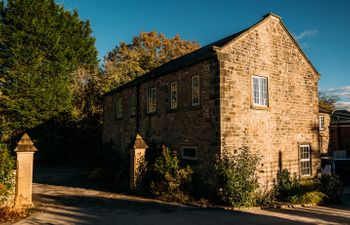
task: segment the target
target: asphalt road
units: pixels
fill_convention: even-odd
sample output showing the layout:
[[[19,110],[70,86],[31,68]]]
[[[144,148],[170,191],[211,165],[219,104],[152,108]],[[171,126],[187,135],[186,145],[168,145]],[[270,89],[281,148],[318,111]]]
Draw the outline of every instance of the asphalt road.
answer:
[[[123,224],[162,225],[166,224],[173,225],[215,225],[238,224],[259,225],[264,224],[273,225],[288,224],[292,225],[317,224],[333,225],[344,224],[350,224],[350,204],[345,204],[332,207],[313,207],[282,209],[250,209],[239,211],[229,211],[221,209],[208,209],[195,207],[191,207],[178,204],[171,204],[159,201],[131,196],[117,194],[101,190],[98,185],[85,180],[84,170],[75,168],[45,168],[36,171],[33,189],[34,202],[38,209],[29,217],[14,224],[19,225],[42,224],[104,224],[102,225],[112,224],[125,225]],[[345,197],[349,200],[350,194]]]

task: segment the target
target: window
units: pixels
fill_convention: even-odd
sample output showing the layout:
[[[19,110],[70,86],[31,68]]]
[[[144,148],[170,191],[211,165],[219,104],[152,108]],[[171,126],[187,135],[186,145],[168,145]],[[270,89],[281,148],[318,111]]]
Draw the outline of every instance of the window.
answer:
[[[136,114],[136,106],[137,102],[136,95],[135,93],[131,95],[130,110],[130,116],[135,116]]]
[[[310,152],[310,146],[308,145],[300,145],[300,163],[301,176],[307,176],[311,175],[311,162],[310,157],[311,159]]]
[[[196,106],[200,105],[200,83],[199,76],[195,76],[191,78],[191,100],[192,106]]]
[[[122,99],[121,97],[117,97],[115,103],[115,115],[116,119],[122,118]]]
[[[255,76],[253,76],[253,99],[253,105],[264,106],[268,106],[268,85],[267,78],[263,77]]]
[[[151,88],[148,90],[147,101],[147,113],[152,113],[156,112],[156,94],[157,96],[156,90],[157,92],[156,88]]]
[[[319,130],[323,130],[324,128],[324,116],[319,116]]]
[[[176,109],[177,107],[177,82],[172,82],[170,86],[171,86],[170,95],[170,108],[172,109]]]
[[[183,160],[184,159],[193,160],[197,160],[197,148],[195,147],[182,147],[181,152]]]

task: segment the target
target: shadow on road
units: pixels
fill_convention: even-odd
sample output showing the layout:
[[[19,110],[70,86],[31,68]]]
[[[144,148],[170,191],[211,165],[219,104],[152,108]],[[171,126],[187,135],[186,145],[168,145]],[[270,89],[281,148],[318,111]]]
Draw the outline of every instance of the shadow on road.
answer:
[[[115,184],[110,183],[101,181],[93,181],[88,179],[88,172],[87,168],[83,167],[57,167],[51,166],[53,167],[43,166],[36,166],[34,169],[34,174],[33,179],[34,183],[54,185],[67,187],[84,188],[93,190],[113,192],[116,190]]]
[[[191,225],[195,224],[208,225],[241,224],[248,224],[252,225],[257,224],[277,224],[300,225],[313,224],[278,217],[256,214],[248,212],[234,211],[229,211],[218,209],[208,209],[189,207],[164,203],[158,203],[152,202],[122,199],[111,199],[103,197],[99,197],[76,195],[64,195],[54,196],[42,194],[38,194],[37,196],[43,204],[48,204],[55,202],[55,208],[47,207],[41,211],[48,214],[53,218],[60,218],[61,222],[80,224],[148,224]],[[45,222],[38,219],[31,221],[38,224]]]
[[[161,224],[178,225],[197,224],[206,225],[247,224],[251,225],[258,224],[267,224],[271,225],[278,224],[298,225],[315,224],[350,224],[350,205],[345,204],[337,206],[327,207],[315,207],[284,209],[272,209],[236,211],[229,211],[221,209],[210,209],[191,207],[124,195],[112,193],[114,188],[111,184],[93,182],[87,179],[87,170],[84,168],[68,167],[36,167],[34,177],[35,185],[34,198],[40,212],[35,214],[27,220],[20,224],[132,224]]]

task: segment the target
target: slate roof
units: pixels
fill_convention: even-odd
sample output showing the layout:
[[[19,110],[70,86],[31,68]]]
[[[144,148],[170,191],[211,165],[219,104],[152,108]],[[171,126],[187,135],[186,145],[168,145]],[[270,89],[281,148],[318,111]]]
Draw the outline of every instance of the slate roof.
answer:
[[[338,124],[338,118],[339,120],[339,124],[350,124],[350,112],[346,110],[338,110],[334,111],[334,112],[332,116],[332,124]]]

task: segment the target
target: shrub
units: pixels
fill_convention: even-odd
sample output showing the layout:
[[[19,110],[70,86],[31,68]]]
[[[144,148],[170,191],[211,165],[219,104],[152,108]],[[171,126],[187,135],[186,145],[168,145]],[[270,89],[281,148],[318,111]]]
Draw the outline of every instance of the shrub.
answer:
[[[153,165],[148,165],[144,164],[139,167],[141,171],[138,182],[138,190],[140,190],[144,193],[148,191],[154,196],[164,200],[182,202],[186,202],[189,198],[188,194],[186,190],[186,185],[190,184],[193,171],[189,166],[182,167],[176,153],[175,152],[171,152],[169,148],[163,146],[161,155],[157,157]]]
[[[341,201],[341,197],[343,192],[343,183],[342,183],[337,175],[333,175],[323,174],[321,178],[320,177],[321,188],[321,192],[322,192],[327,196],[326,200],[329,202],[337,202]]]
[[[296,201],[297,196],[301,195],[302,191],[302,187],[295,173],[292,177],[290,173],[287,169],[283,169],[283,170],[278,172],[277,177],[277,184],[275,189],[276,191],[276,198],[281,201],[290,202]]]
[[[7,199],[14,185],[14,182],[12,170],[13,170],[15,165],[13,160],[4,144],[0,143],[0,204],[4,203]]]
[[[235,207],[249,206],[254,204],[256,200],[255,192],[259,186],[257,180],[255,176],[255,172],[260,159],[258,155],[254,154],[250,151],[248,147],[242,147],[237,154],[229,154],[225,147],[221,155],[217,157],[215,164],[215,168],[217,180],[217,194],[221,202]]]
[[[324,193],[317,191],[308,191],[298,195],[292,196],[291,201],[291,203],[306,204],[319,204],[325,200],[326,196]]]
[[[324,201],[326,195],[320,191],[320,184],[318,180],[311,180],[313,179],[302,181],[299,180],[295,173],[292,177],[288,169],[284,169],[278,172],[277,179],[277,184],[275,188],[276,192],[276,198],[281,201],[288,202],[295,204],[318,204]]]

